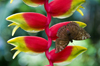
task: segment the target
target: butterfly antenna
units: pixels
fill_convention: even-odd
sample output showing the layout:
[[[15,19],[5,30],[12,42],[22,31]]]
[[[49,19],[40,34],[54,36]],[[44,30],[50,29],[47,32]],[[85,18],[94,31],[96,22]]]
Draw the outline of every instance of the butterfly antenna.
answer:
[[[72,44],[76,47],[77,51],[78,49],[74,43]]]

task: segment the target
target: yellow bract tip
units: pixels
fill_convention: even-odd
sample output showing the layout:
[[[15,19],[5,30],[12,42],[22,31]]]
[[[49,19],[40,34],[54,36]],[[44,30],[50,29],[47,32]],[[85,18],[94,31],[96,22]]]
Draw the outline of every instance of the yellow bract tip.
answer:
[[[78,52],[79,51],[83,52],[87,50],[87,48],[81,46],[73,46],[74,48],[73,47],[74,52],[76,49],[77,51],[76,47],[78,48]]]
[[[12,51],[13,50],[17,50],[19,48],[17,47],[14,48],[10,50]]]
[[[18,54],[22,51],[16,51],[14,55],[13,56],[13,60]]]
[[[87,26],[85,23],[78,21],[73,21],[76,22],[78,25],[79,23],[79,26],[83,28]]]
[[[77,9],[78,12],[83,16],[84,16],[83,12],[79,9]]]
[[[18,25],[16,23],[12,23],[7,26],[9,27],[14,25]]]
[[[15,26],[12,32],[12,37],[14,35],[16,31],[19,27],[20,26]]]
[[[12,1],[14,0],[10,0],[10,3],[14,2]]]
[[[81,8],[86,9],[82,6],[79,6],[79,8]]]

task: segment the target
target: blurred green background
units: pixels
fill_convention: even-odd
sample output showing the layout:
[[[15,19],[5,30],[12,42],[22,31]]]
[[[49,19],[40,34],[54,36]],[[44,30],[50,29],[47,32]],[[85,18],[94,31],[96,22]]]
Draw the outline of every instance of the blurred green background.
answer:
[[[25,12],[35,12],[40,13],[46,15],[46,13],[44,9],[43,5],[35,8],[27,6],[27,5],[22,2],[22,0],[14,0],[12,4],[10,4],[9,0],[0,0],[0,66],[43,66],[48,64],[48,60],[46,58],[44,53],[36,56],[29,55],[24,53],[20,53],[15,59],[12,59],[12,57],[15,51],[11,51],[11,49],[15,46],[12,46],[8,44],[7,45],[7,40],[9,40],[11,38],[19,36],[39,36],[44,38],[47,39],[47,37],[44,31],[42,31],[38,33],[35,34],[26,32],[23,30],[19,28],[16,32],[14,36],[11,36],[11,31],[12,33],[13,26],[11,27],[7,27],[8,23],[9,24],[11,23],[5,20],[7,16],[9,16],[16,13]],[[51,26],[57,23],[67,21],[81,21],[86,23],[87,25],[87,27],[85,28],[87,32],[91,35],[91,38],[86,40],[78,41],[74,41],[75,46],[76,45],[84,46],[85,47],[89,49],[84,53],[80,55],[72,62],[68,65],[65,66],[100,66],[100,0],[87,0],[85,1],[87,2],[82,5],[86,8],[82,10],[84,14],[84,16],[82,16],[76,11],[71,17],[63,19],[52,18],[52,21],[50,25]],[[55,42],[53,42],[51,47],[50,50],[54,48],[55,46]],[[73,44],[69,44],[72,45],[73,45]]]

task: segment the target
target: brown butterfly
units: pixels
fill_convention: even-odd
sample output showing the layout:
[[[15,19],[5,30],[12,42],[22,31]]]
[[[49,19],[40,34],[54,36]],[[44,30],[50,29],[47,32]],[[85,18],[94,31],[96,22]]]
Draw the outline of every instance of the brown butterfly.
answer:
[[[83,28],[82,28],[76,23],[74,22],[72,22],[70,23],[66,25],[65,25],[58,30],[57,34],[58,38],[57,38],[55,43],[56,47],[55,46],[56,52],[54,53],[57,53],[61,51],[68,45],[69,41],[72,42],[74,41],[72,40],[84,40],[91,37],[90,36]]]

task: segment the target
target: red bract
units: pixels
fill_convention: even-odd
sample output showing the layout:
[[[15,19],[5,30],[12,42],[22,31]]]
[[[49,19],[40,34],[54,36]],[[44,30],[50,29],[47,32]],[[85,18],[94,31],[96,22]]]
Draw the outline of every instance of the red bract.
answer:
[[[23,13],[23,17],[27,23],[31,28],[44,29],[46,25],[47,18],[43,15],[38,13],[33,13],[29,12],[31,13]]]
[[[81,46],[68,46],[65,49],[58,53],[55,53],[55,49],[52,50],[52,51],[50,51],[50,56],[51,56],[51,59],[50,59],[53,63],[66,64],[70,63],[75,58],[80,54],[87,50],[85,47],[81,47]],[[76,48],[76,47],[78,47]],[[77,49],[77,48],[79,48]]]
[[[51,27],[50,28],[50,37],[53,39],[51,40],[56,40],[58,37],[56,35],[59,28],[63,26],[68,24],[69,23],[70,23],[70,21],[68,22],[64,22],[56,24]]]
[[[49,6],[50,4],[50,12],[53,17],[60,18],[65,18],[71,16],[73,13],[74,12],[77,10],[82,16],[84,15],[83,12],[78,8],[85,8],[80,5],[82,4],[86,1],[84,0],[52,0],[54,1],[50,2]]]
[[[58,53],[55,53],[55,49],[54,48],[51,52],[50,50],[51,59],[53,63],[58,63],[63,61],[67,59],[71,54],[73,47],[71,46],[67,46],[64,50]]]
[[[72,0],[55,0],[51,2],[50,3],[50,9],[51,7],[50,13],[54,16],[61,15],[70,9],[71,7]]]
[[[35,36],[19,36],[21,37],[16,37],[7,41],[8,43],[15,46],[16,47],[11,50],[19,50],[14,54],[13,59],[17,56],[15,55],[19,54],[21,52],[26,52],[35,54],[40,53],[42,53],[46,51],[48,47],[48,43],[47,40],[46,40],[43,38]]]
[[[13,31],[12,34],[13,36],[15,32],[19,27],[20,27],[26,31],[29,32],[35,33],[45,29],[45,28],[47,24],[47,17],[41,14],[32,12],[26,12],[24,13],[20,13],[14,14],[6,18],[6,20],[13,22],[14,23],[12,23],[8,26],[14,26],[12,25],[16,26]]]
[[[27,48],[28,48],[33,51],[40,52],[45,52],[43,51],[47,50],[48,43],[47,40],[44,39],[40,37],[32,36],[27,36],[24,38]]]

